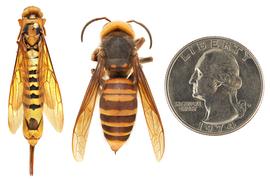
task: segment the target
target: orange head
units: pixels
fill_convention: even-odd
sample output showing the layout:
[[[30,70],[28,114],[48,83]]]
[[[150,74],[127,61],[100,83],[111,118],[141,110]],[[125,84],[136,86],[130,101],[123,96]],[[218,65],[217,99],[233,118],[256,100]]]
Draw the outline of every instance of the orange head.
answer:
[[[83,41],[83,38],[84,32],[87,26],[91,24],[93,22],[100,20],[106,20],[109,22],[105,24],[100,34],[101,39],[102,39],[112,32],[117,31],[121,31],[127,34],[133,39],[135,38],[135,33],[132,28],[130,24],[131,23],[133,22],[143,27],[147,32],[149,36],[150,40],[150,49],[152,45],[152,39],[150,31],[141,23],[134,20],[126,21],[128,22],[118,21],[112,21],[105,17],[100,17],[102,18],[96,18],[92,20],[87,23],[86,24],[83,29],[81,35],[81,41]]]
[[[41,29],[41,33],[45,35],[46,35],[44,25],[46,21],[47,20],[41,17],[43,17],[43,13],[41,12],[40,8],[34,6],[30,6],[26,8],[25,8],[22,14],[22,19],[19,19],[18,21],[21,28],[18,38],[18,42],[21,38],[22,34],[24,31],[26,26],[30,27],[28,29],[27,27],[29,35],[35,36],[33,40],[32,38],[32,40],[34,44],[36,40],[39,39],[36,35],[36,29]]]
[[[135,36],[135,34],[131,26],[131,25],[126,22],[120,21],[112,21],[114,22],[109,22],[106,24],[104,26],[100,34],[101,38],[103,38],[110,33],[117,30],[122,31],[126,33],[132,37],[133,39]]]
[[[32,15],[34,15],[38,17],[38,18],[42,18],[43,17],[43,13],[41,12],[40,8],[34,6],[30,6],[26,8],[25,8],[22,14],[22,18],[28,17]]]

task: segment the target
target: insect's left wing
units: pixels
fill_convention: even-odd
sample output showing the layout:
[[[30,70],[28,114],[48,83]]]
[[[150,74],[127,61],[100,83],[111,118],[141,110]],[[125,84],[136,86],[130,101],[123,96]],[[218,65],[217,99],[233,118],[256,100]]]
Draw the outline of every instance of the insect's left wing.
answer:
[[[21,124],[23,117],[23,107],[22,103],[23,91],[23,80],[22,82],[23,77],[22,76],[24,71],[23,70],[23,52],[19,45],[13,74],[11,85],[10,88],[9,100],[8,111],[8,120],[9,128],[12,133],[15,133]]]
[[[162,157],[164,152],[165,145],[164,136],[164,132],[159,113],[158,112],[156,105],[149,87],[148,83],[142,70],[139,63],[139,58],[136,56],[134,59],[134,70],[135,76],[137,79],[138,86],[140,94],[144,112],[149,132],[150,137],[152,142],[152,144],[156,157],[157,160],[161,160]]]
[[[60,90],[54,71],[49,53],[46,43],[45,39],[43,38],[41,43],[42,43],[41,57],[42,59],[39,68],[40,72],[39,72],[44,91],[44,103],[43,107],[46,115],[50,122],[57,131],[60,132],[62,131],[64,121],[63,110],[62,100]]]
[[[100,80],[104,71],[103,69],[104,67],[104,59],[99,57],[97,66],[88,86],[82,103],[77,117],[73,132],[72,145],[73,154],[74,158],[78,161],[82,160],[84,156],[86,144],[88,136],[89,128],[91,121],[96,101],[96,97],[97,97],[100,85]]]

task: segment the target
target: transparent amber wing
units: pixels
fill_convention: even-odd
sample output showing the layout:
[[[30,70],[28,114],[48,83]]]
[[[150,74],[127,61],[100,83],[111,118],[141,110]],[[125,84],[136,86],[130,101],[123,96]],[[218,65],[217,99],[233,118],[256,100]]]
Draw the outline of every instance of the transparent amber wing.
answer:
[[[22,51],[19,47],[18,50],[15,65],[11,84],[10,89],[9,101],[8,108],[8,120],[9,128],[12,133],[15,133],[20,126],[23,118],[23,107],[22,103],[23,91],[23,80],[22,82],[24,70],[23,67],[23,53]]]
[[[41,62],[39,68],[39,72],[41,80],[41,84],[43,87],[44,103],[43,108],[46,115],[52,125],[56,130],[56,131],[61,132],[62,130],[64,121],[63,110],[62,100],[60,90],[54,71],[52,64],[47,46],[45,40],[43,39],[42,43],[43,43],[42,47],[43,47],[41,54],[42,57]]]
[[[91,121],[92,116],[96,101],[96,99],[98,92],[100,84],[100,80],[103,72],[104,60],[101,58],[99,58],[97,66],[95,71],[91,79],[87,89],[81,106],[77,117],[73,132],[72,147],[74,157],[77,161],[81,161],[83,159],[88,135],[89,128]]]
[[[164,152],[165,145],[164,136],[164,132],[160,117],[154,100],[147,81],[143,72],[140,66],[138,57],[135,57],[134,72],[134,73],[137,78],[139,91],[140,93],[142,103],[145,116],[152,144],[156,157],[157,160],[161,160],[162,157]]]

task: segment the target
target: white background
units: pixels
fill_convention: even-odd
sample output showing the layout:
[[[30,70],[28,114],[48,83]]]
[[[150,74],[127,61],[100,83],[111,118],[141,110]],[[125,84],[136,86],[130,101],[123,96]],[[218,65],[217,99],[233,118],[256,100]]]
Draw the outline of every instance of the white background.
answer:
[[[7,107],[10,83],[14,66],[17,47],[16,40],[19,30],[18,20],[24,8],[30,5],[35,5],[41,8],[47,21],[45,25],[47,32],[47,42],[61,90],[64,104],[65,120],[64,131],[60,134],[54,131],[49,122],[45,119],[43,136],[36,147],[35,160],[35,178],[50,178],[54,177],[69,178],[97,178],[124,179],[153,178],[157,179],[166,178],[198,179],[231,178],[269,178],[270,156],[269,103],[270,91],[270,65],[269,50],[270,30],[269,26],[270,6],[268,1],[226,0],[221,1],[213,0],[152,1],[104,0],[67,0],[63,1],[35,0],[14,0],[10,1],[1,1],[0,10],[0,113],[0,178],[29,178],[28,169],[29,147],[27,142],[24,138],[21,129],[14,135],[9,132],[7,121]],[[85,158],[83,162],[77,162],[73,159],[71,147],[72,131],[78,111],[91,76],[90,69],[95,67],[96,63],[89,60],[92,52],[99,43],[99,33],[104,22],[95,23],[86,30],[85,43],[80,44],[80,33],[84,24],[92,18],[106,16],[112,20],[127,20],[134,19],[142,22],[152,31],[153,41],[153,50],[148,50],[149,43],[146,32],[137,26],[133,27],[139,37],[144,36],[147,41],[140,52],[141,56],[154,56],[154,62],[144,65],[143,69],[150,85],[161,115],[165,131],[166,145],[164,157],[160,162],[156,161],[152,148],[140,103],[135,127],[129,140],[119,151],[115,156],[103,136],[99,118],[99,111],[96,107],[90,129]],[[198,134],[184,127],[174,116],[170,110],[166,101],[164,89],[165,74],[170,61],[177,51],[191,41],[201,37],[214,35],[231,38],[243,44],[255,55],[261,66],[263,72],[265,85],[263,101],[255,117],[243,128],[229,135],[214,137]]]

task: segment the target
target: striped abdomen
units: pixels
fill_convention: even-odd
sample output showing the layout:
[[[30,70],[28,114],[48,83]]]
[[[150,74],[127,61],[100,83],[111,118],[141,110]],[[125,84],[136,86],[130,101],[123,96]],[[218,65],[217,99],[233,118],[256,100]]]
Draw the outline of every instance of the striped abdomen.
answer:
[[[23,97],[24,111],[24,135],[29,141],[29,142],[34,144],[37,141],[35,140],[40,138],[42,133],[42,116],[43,96],[42,91],[40,85],[40,80],[38,71],[39,61],[39,52],[36,50],[32,49],[27,51],[27,55],[28,59],[25,59],[25,65],[27,70],[25,75],[24,78],[24,92]]]
[[[131,80],[124,78],[113,78],[115,79],[110,79],[105,82],[101,96],[100,101],[100,116],[103,130],[106,138],[112,150],[116,152],[125,142],[128,138],[133,127],[136,115],[137,109],[137,99],[136,94],[137,92],[136,87]]]

